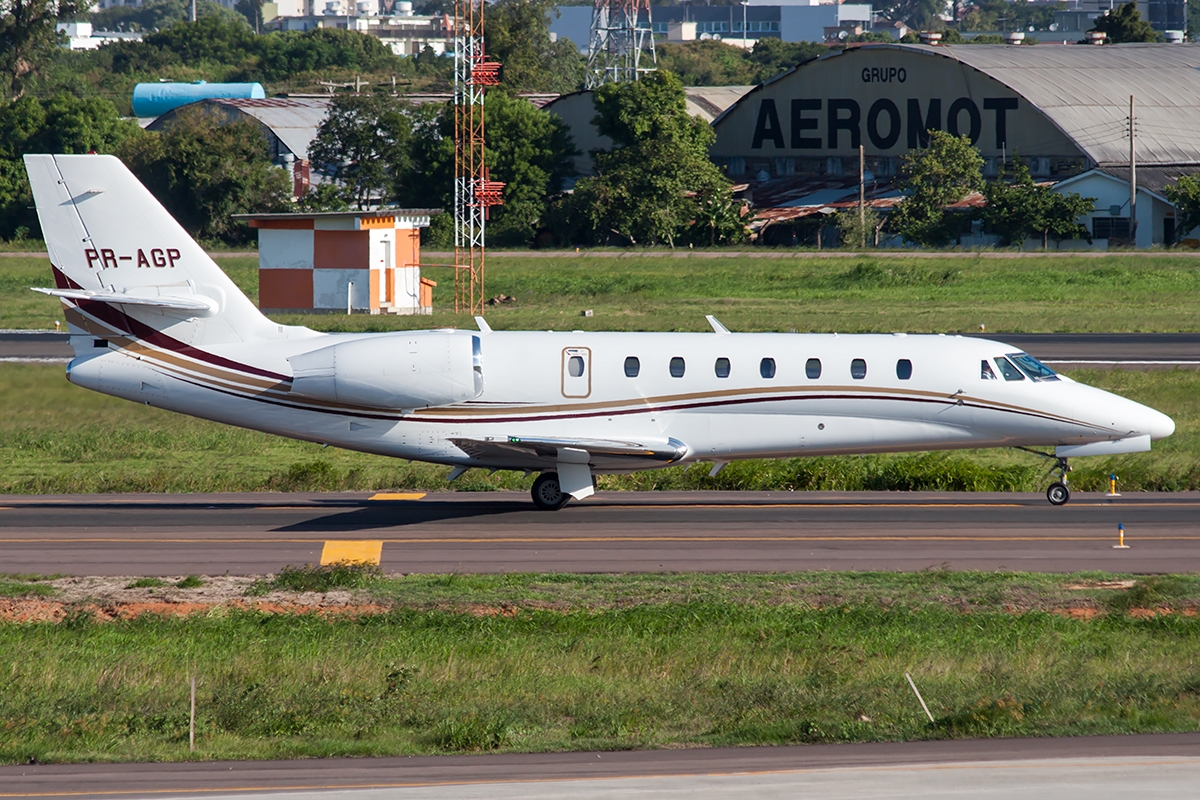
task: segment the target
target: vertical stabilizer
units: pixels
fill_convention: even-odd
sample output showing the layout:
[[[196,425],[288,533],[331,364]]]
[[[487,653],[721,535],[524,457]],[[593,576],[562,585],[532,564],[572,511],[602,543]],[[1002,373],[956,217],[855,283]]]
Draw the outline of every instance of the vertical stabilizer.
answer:
[[[101,155],[25,155],[25,161],[57,288],[72,296],[63,299],[72,332],[104,335],[114,330],[143,339],[149,331],[168,332],[172,338],[192,345],[231,343],[271,337],[278,328],[265,317],[116,156]],[[203,315],[186,309],[189,305],[208,309]],[[76,290],[91,294],[96,300],[80,299]],[[129,296],[130,303],[121,303],[115,296]]]

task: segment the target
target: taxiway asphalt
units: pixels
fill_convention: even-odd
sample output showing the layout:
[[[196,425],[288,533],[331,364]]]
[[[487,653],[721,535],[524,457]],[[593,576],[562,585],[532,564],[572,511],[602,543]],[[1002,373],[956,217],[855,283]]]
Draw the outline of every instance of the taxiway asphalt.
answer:
[[[997,569],[1061,572],[1085,570],[1154,573],[1200,571],[1200,493],[1105,495],[1077,493],[1066,507],[1050,507],[1043,495],[987,493],[604,492],[556,512],[537,511],[524,493],[443,493],[412,497],[346,493],[287,494],[0,496],[0,561],[4,572],[100,575],[265,574],[288,564],[318,563],[328,542],[377,543],[384,570],[405,573],[595,572]],[[1128,549],[1116,549],[1118,524],[1123,525]]]
[[[250,794],[299,800],[406,800],[444,798],[671,798],[686,796],[755,798],[944,797],[1028,798],[1032,800],[1190,797],[1200,782],[1200,733],[1046,739],[1008,739],[643,751],[307,760],[302,761],[130,764],[26,765],[0,767],[0,798],[230,797]]]

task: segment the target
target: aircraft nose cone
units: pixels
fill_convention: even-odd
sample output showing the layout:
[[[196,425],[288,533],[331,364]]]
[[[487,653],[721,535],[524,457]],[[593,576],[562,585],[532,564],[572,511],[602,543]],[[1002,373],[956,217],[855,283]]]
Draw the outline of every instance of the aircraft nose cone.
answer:
[[[1175,424],[1172,418],[1153,409],[1144,407],[1139,427],[1140,431],[1150,435],[1151,440],[1159,440],[1172,435],[1175,430]]]

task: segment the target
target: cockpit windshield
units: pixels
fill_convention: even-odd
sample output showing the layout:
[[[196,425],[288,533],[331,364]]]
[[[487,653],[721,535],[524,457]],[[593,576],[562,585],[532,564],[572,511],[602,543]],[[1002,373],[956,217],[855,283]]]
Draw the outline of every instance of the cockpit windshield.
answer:
[[[1029,378],[1036,382],[1045,381],[1059,381],[1058,376],[1054,371],[1030,355],[1023,353],[1016,353],[1007,355]]]
[[[1006,358],[1002,357],[996,357],[994,361],[1006,381],[1021,381],[1025,380],[1025,376]]]

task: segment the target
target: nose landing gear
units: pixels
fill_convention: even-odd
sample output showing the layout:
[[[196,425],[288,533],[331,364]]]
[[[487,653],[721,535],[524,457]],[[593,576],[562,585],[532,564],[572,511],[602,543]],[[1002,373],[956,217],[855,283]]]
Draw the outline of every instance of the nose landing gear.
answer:
[[[1055,457],[1056,463],[1048,472],[1056,475],[1058,479],[1049,486],[1046,494],[1048,500],[1052,505],[1059,506],[1066,504],[1070,498],[1070,493],[1067,483],[1067,475],[1071,470],[1066,457]]]
[[[1053,475],[1057,478],[1047,489],[1046,496],[1049,502],[1055,506],[1065,505],[1070,499],[1070,491],[1068,485],[1068,474],[1071,470],[1067,457],[1062,457],[1048,454],[1025,447],[1017,447],[1017,449],[1045,458],[1055,461],[1055,465],[1049,469],[1048,474]]]

